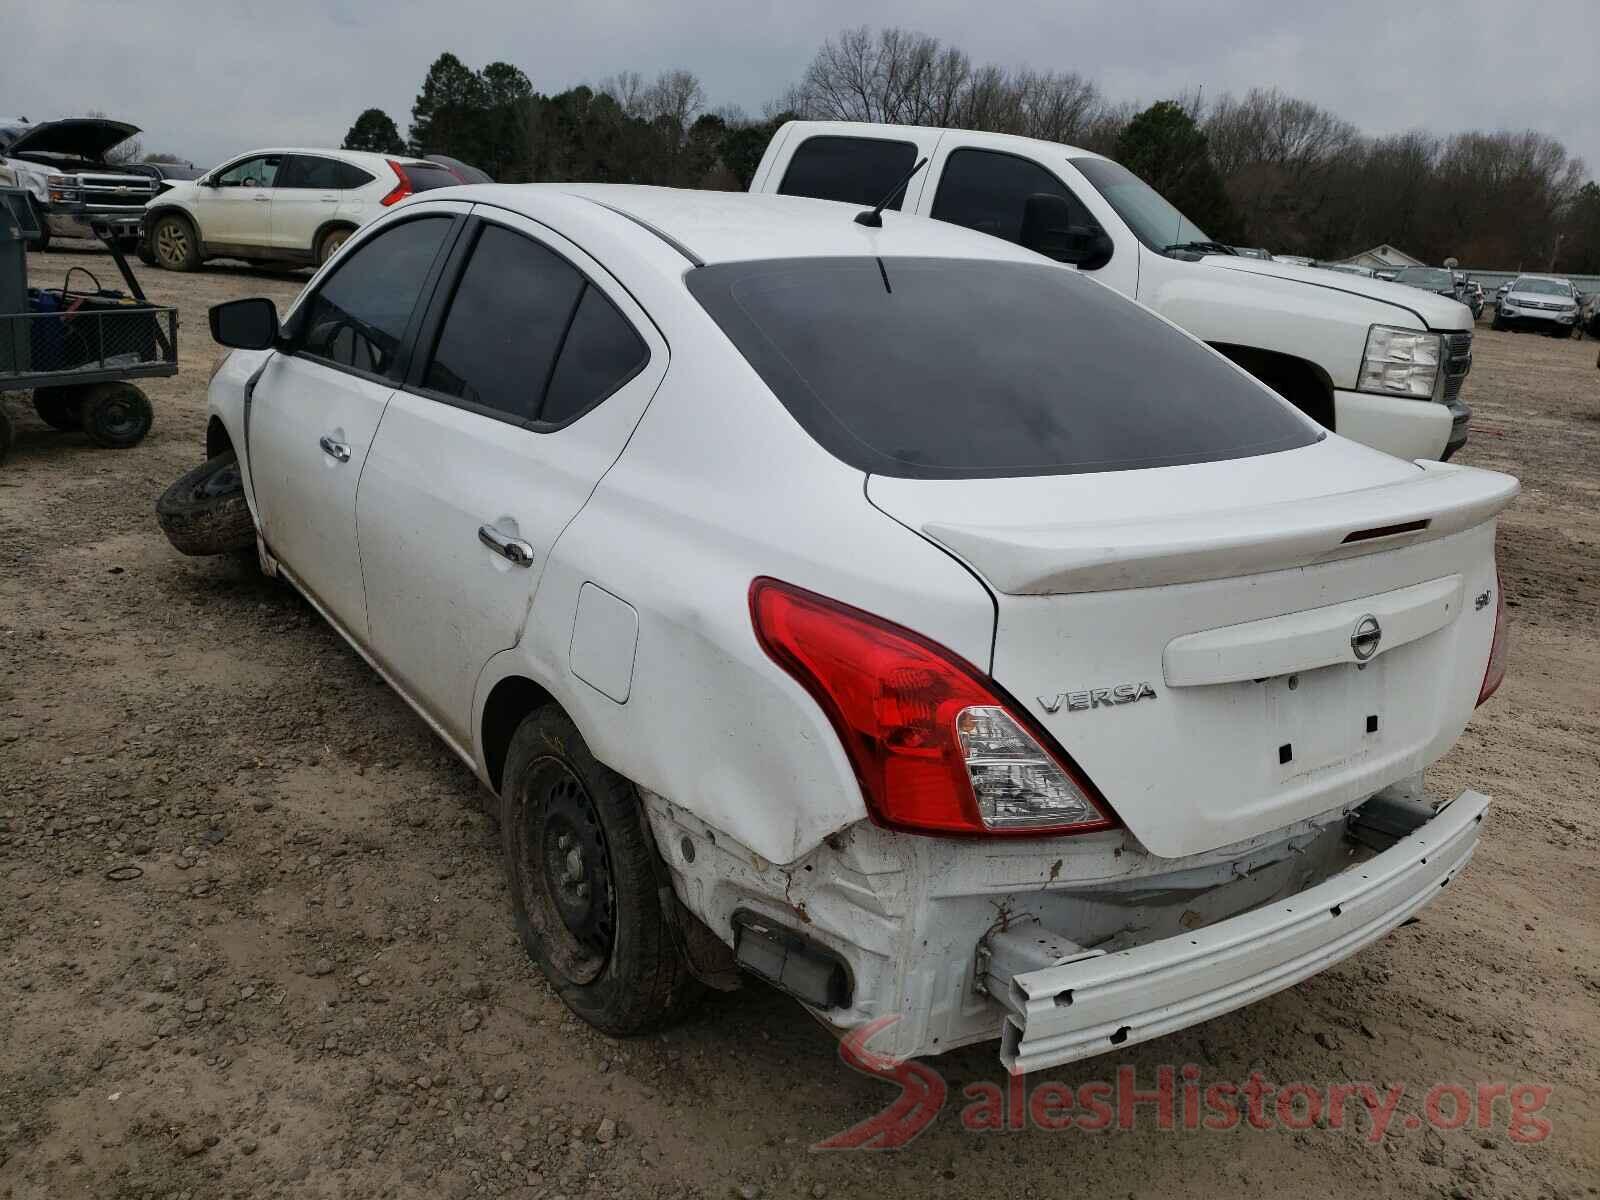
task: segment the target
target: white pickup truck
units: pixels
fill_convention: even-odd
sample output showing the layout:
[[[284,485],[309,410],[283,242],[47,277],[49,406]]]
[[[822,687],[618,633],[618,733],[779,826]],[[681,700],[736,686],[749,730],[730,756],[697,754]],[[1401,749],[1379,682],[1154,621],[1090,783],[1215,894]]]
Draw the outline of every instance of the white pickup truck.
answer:
[[[107,228],[130,249],[137,245],[146,203],[161,189],[156,169],[146,164],[113,165],[105,161],[106,154],[141,131],[135,125],[93,116],[32,124],[22,118],[0,119],[0,186],[13,186],[27,190],[41,230],[36,245],[45,250],[52,237],[87,238],[95,236],[97,227]]]
[[[1003,134],[894,125],[799,121],[786,123],[773,136],[749,189],[876,205],[924,159],[928,161],[890,201],[889,208],[960,224],[1027,247],[1090,275],[1209,343],[1326,427],[1355,440],[1406,459],[1447,459],[1466,442],[1471,413],[1459,394],[1471,364],[1473,318],[1461,303],[1395,284],[1238,255],[1203,232],[1136,175],[1102,156],[1061,144]]]

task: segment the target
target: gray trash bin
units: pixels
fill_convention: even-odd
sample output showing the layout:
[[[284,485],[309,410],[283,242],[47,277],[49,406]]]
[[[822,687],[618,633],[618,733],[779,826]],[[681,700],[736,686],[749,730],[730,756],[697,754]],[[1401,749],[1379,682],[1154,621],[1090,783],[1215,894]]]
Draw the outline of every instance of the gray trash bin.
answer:
[[[6,319],[28,313],[25,241],[39,237],[40,230],[27,191],[14,188],[0,188],[0,374],[26,372],[31,368],[30,339],[31,323],[25,319]]]

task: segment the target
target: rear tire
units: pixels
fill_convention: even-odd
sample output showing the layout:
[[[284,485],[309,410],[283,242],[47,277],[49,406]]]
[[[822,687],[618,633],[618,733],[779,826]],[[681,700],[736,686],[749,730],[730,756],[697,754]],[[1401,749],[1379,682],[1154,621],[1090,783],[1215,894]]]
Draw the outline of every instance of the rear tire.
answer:
[[[82,386],[54,386],[34,389],[32,398],[35,410],[41,420],[57,430],[68,431],[80,428],[81,420],[81,407],[84,391]]]
[[[79,411],[81,427],[92,443],[102,448],[123,449],[134,446],[147,435],[153,424],[153,408],[143,390],[127,382],[110,382],[84,387]]]
[[[679,950],[663,900],[654,846],[644,829],[640,800],[634,785],[595,759],[572,721],[555,706],[546,706],[525,717],[509,743],[501,790],[502,840],[516,926],[525,948],[570,1010],[594,1027],[613,1036],[629,1036],[660,1027],[678,1018],[700,990]]]
[[[0,407],[0,463],[4,462],[13,440],[13,423],[3,407]]]
[[[170,213],[157,219],[151,231],[150,240],[157,265],[165,269],[182,272],[197,270],[201,263],[198,233],[192,223],[185,217]]]
[[[328,231],[319,239],[316,249],[316,261],[319,266],[326,263],[339,249],[355,230],[348,228],[337,228]]]
[[[156,504],[158,522],[170,543],[183,554],[194,556],[222,555],[253,548],[255,544],[255,527],[244,495],[237,457],[232,450],[227,450],[181,476],[161,495]]]

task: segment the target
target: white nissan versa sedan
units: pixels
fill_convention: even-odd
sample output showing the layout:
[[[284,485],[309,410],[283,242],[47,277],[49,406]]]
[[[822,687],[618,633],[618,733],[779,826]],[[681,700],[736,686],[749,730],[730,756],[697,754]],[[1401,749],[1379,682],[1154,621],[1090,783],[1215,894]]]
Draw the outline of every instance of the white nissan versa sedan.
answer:
[[[240,300],[212,310],[213,334],[235,348],[210,386],[210,453],[236,451],[264,568],[300,589],[497,794],[517,927],[569,1007],[603,1031],[635,1033],[678,1014],[703,982],[731,988],[743,969],[788,991],[837,1031],[890,1017],[872,1048],[902,1057],[997,1037],[1012,1071],[1054,1065],[1167,1033],[1289,986],[1385,935],[1440,893],[1473,854],[1488,799],[1468,790],[1443,806],[1426,800],[1420,779],[1501,680],[1504,649],[1494,521],[1519,485],[1500,473],[1399,460],[1327,433],[1218,353],[1108,288],[970,230],[888,212],[876,229],[851,206],[801,198],[590,185],[458,188],[411,200],[356,233],[280,321],[268,300]]]

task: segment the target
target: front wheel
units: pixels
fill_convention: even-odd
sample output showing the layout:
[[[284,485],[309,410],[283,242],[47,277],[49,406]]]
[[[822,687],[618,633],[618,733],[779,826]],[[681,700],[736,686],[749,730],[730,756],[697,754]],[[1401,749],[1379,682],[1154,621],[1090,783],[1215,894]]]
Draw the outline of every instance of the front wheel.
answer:
[[[127,382],[110,382],[85,387],[80,403],[79,418],[82,429],[92,443],[102,448],[121,449],[133,447],[147,435],[153,424],[153,409],[148,398],[141,389]]]
[[[527,716],[510,740],[501,790],[501,832],[516,927],[527,953],[536,962],[569,1009],[600,1031],[616,1036],[639,1034],[678,1018],[699,991],[676,944],[662,901],[654,848],[645,831],[638,793],[631,783],[596,760],[569,717],[549,705]]]
[[[169,214],[158,219],[152,230],[150,239],[157,264],[161,267],[173,271],[187,272],[197,270],[201,262],[198,236],[194,227],[185,217]]]
[[[1505,320],[1497,310],[1491,320],[1491,329],[1498,331],[1504,331],[1508,326]]]

